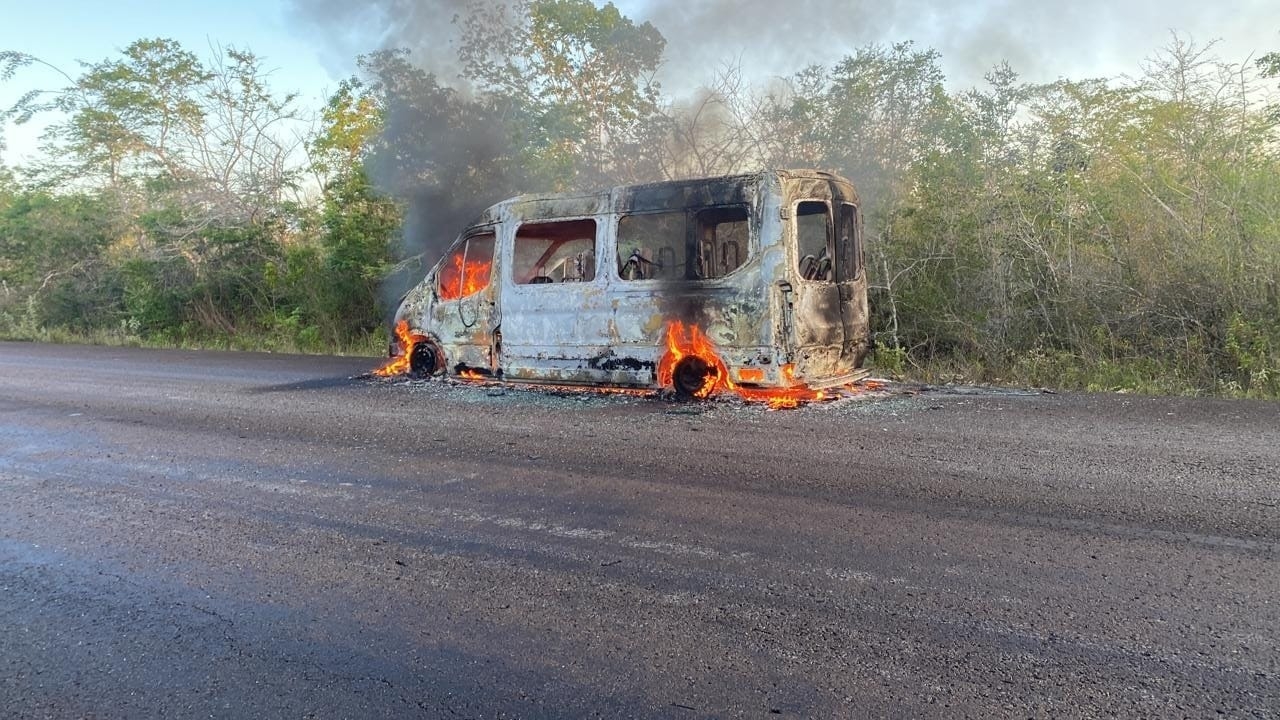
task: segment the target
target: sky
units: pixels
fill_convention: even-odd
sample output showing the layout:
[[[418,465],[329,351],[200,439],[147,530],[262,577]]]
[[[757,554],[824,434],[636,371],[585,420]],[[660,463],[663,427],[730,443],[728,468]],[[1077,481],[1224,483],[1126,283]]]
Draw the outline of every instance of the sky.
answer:
[[[753,79],[788,75],[810,62],[833,62],[860,45],[908,40],[939,50],[950,85],[955,89],[981,84],[983,72],[1005,59],[1028,81],[1049,81],[1059,78],[1111,77],[1140,74],[1142,60],[1167,43],[1173,30],[1200,42],[1218,41],[1217,54],[1236,63],[1280,48],[1280,9],[1274,0],[1073,0],[973,0],[963,3],[939,0],[615,0],[621,11],[634,18],[653,21],[668,39],[667,60],[660,77],[669,91],[693,90],[727,59],[736,59]],[[351,74],[356,56],[387,44],[414,46],[421,57],[444,58],[452,52],[453,17],[465,0],[139,0],[0,0],[0,49],[31,53],[75,75],[80,61],[102,61],[139,38],[166,37],[203,56],[213,43],[248,48],[264,58],[276,89],[300,92],[301,106],[317,109],[339,80]],[[7,107],[27,90],[61,86],[65,81],[51,71],[27,67],[0,88],[0,107]],[[36,151],[39,126],[3,127],[4,162],[16,166]]]
[[[267,0],[222,0],[199,2],[189,0],[0,0],[0,50],[14,50],[37,56],[75,77],[81,71],[77,61],[96,62],[116,55],[136,39],[160,37],[171,38],[203,58],[209,55],[212,44],[250,49],[265,59],[265,67],[272,70],[272,85],[282,91],[299,91],[304,106],[317,107],[346,73],[334,74],[321,65],[321,49],[306,34],[291,27],[284,3]],[[22,69],[9,82],[0,82],[0,107],[9,108],[23,93],[33,89],[63,87],[67,81],[51,70],[33,66]],[[2,128],[7,149],[2,160],[13,166],[37,150],[39,128],[34,121],[28,126]]]

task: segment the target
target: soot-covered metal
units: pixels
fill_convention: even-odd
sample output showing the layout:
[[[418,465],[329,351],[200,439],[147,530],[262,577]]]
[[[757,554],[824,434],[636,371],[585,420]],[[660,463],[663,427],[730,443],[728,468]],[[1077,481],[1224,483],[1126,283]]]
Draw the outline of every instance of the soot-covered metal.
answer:
[[[660,388],[660,363],[670,352],[672,327],[691,328],[711,343],[730,384],[752,388],[825,387],[856,380],[868,346],[867,292],[857,195],[851,182],[824,171],[793,170],[618,187],[587,194],[515,197],[491,207],[461,233],[454,245],[402,302],[395,315],[402,337],[414,337],[431,348],[430,373],[475,373],[508,381]],[[404,340],[392,345],[393,355],[407,350]]]

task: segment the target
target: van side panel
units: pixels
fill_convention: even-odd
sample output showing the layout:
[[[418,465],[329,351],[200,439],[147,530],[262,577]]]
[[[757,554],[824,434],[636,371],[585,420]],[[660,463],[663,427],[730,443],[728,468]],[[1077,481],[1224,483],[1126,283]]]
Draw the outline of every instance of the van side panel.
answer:
[[[616,331],[612,357],[641,359],[648,373],[666,351],[667,324],[673,320],[700,327],[732,371],[742,367],[763,367],[775,376],[779,351],[774,325],[773,296],[767,279],[783,261],[778,220],[778,181],[767,174],[705,180],[618,188],[613,199],[614,237],[607,251],[616,253],[600,262],[608,275],[607,288],[612,311],[611,325]],[[745,207],[750,232],[745,262],[721,278],[698,280],[685,278],[623,279],[619,273],[616,234],[618,220],[629,215],[678,211],[694,214],[707,208]],[[666,244],[696,243],[696,237],[666,239]]]
[[[514,201],[505,209],[503,255],[507,268],[499,280],[503,313],[501,366],[506,379],[528,382],[651,386],[653,382],[652,362],[633,359],[627,362],[606,362],[615,356],[621,340],[611,325],[611,305],[604,267],[612,240],[612,221],[609,192],[594,195]],[[595,223],[593,277],[586,281],[547,276],[547,282],[531,283],[512,274],[517,235],[523,225],[577,223],[586,221]]]

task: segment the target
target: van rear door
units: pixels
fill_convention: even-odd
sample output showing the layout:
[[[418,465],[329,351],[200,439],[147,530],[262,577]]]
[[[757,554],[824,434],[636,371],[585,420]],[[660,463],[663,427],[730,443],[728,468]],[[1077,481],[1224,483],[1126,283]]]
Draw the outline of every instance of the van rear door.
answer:
[[[836,278],[835,219],[829,192],[817,192],[825,188],[824,184],[805,188],[809,196],[796,199],[791,207],[789,233],[792,280],[789,307],[792,351],[791,359],[795,366],[795,377],[811,384],[817,380],[841,374],[840,358],[843,351],[845,332],[841,309],[841,290]]]

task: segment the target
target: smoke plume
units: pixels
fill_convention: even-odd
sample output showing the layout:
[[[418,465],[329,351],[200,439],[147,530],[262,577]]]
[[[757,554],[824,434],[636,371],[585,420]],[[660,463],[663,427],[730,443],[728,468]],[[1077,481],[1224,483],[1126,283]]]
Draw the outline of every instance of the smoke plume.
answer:
[[[637,22],[652,22],[667,41],[659,76],[678,128],[683,108],[705,108],[709,119],[723,109],[707,104],[707,89],[728,62],[750,87],[762,88],[811,64],[830,65],[864,46],[913,40],[918,48],[939,50],[947,83],[953,90],[982,85],[984,73],[1005,60],[1028,82],[1139,73],[1141,60],[1168,42],[1170,28],[1194,32],[1202,43],[1224,37],[1216,52],[1237,62],[1280,45],[1269,0],[1239,0],[1223,3],[1092,0],[1050,4],[992,0],[961,4],[936,0],[854,0],[846,4],[820,0],[698,0],[618,0],[619,10]],[[290,11],[300,28],[322,41],[330,69],[347,76],[355,56],[389,48],[405,48],[398,64],[386,56],[362,69],[387,87],[388,123],[370,168],[381,189],[407,201],[406,248],[430,265],[458,230],[485,206],[519,191],[541,191],[548,187],[523,187],[524,172],[501,117],[520,108],[494,106],[477,96],[461,75],[462,19],[476,13],[493,13],[512,3],[501,0],[291,0]],[[676,156],[665,168],[668,174],[714,174],[725,170],[725,155],[711,153],[694,162]],[[640,150],[653,142],[641,136],[632,143]],[[679,154],[679,140],[664,140]]]
[[[1238,0],[1221,3],[1085,0],[1067,3],[1020,2],[1008,0],[955,3],[944,0],[857,0],[845,3],[805,0],[778,3],[771,0],[645,0],[623,4],[635,17],[653,22],[668,39],[666,79],[702,74],[727,58],[742,58],[756,77],[784,76],[809,63],[830,63],[864,44],[908,41],[942,52],[944,70],[955,88],[981,84],[986,71],[1004,60],[1029,81],[1050,81],[1060,78],[1108,77],[1137,72],[1141,61],[1169,41],[1170,30],[1192,34],[1203,43],[1221,38],[1220,54],[1234,62],[1280,46],[1280,26],[1270,0]]]

